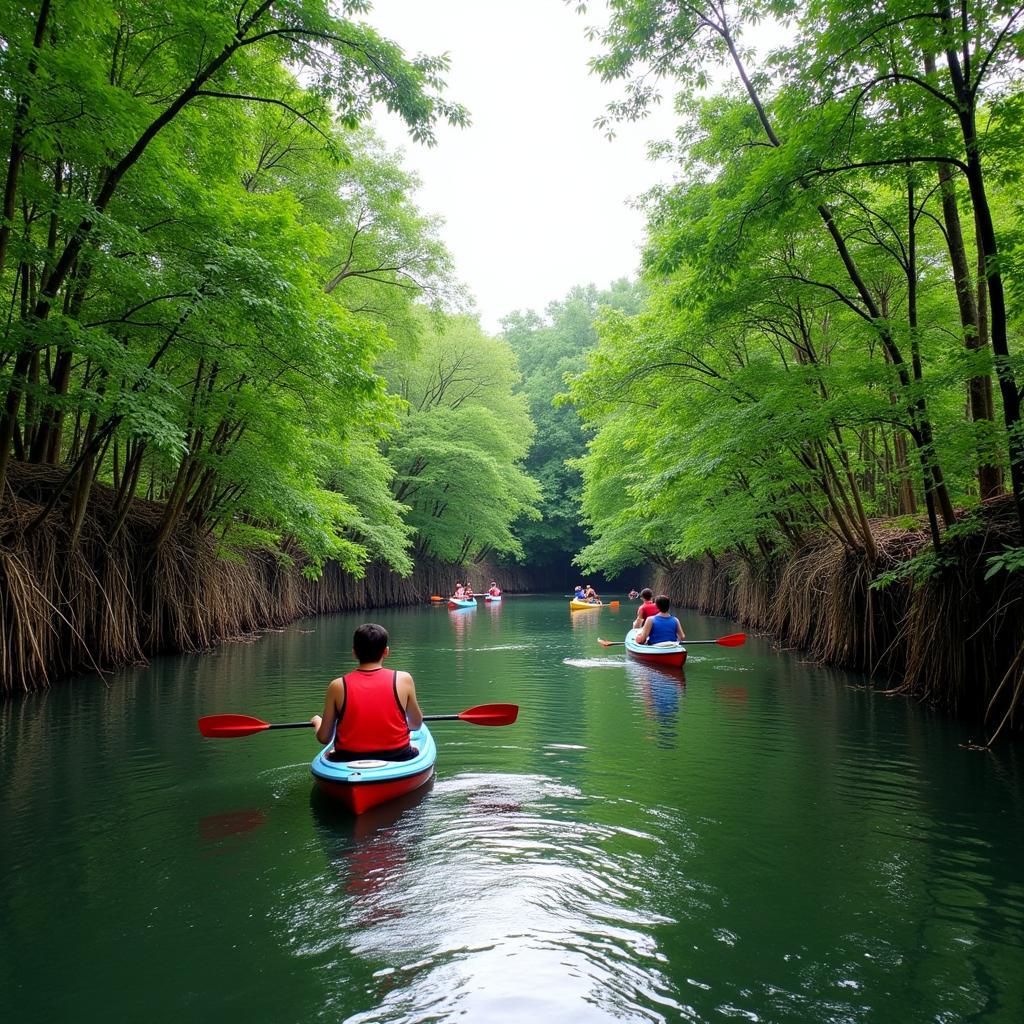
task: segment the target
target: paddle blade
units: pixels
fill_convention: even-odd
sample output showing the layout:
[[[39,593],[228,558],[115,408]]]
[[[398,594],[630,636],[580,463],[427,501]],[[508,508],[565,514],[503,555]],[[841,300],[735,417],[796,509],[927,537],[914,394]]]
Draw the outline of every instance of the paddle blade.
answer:
[[[213,738],[233,738],[245,736],[271,728],[268,723],[253,717],[235,714],[223,714],[199,718],[198,723],[199,730],[204,737]]]
[[[727,647],[737,647],[745,644],[747,637],[743,632],[722,637],[715,640],[716,644]]]
[[[461,720],[484,726],[503,726],[513,724],[518,718],[519,705],[498,703],[479,706],[461,712],[457,717]]]
[[[600,638],[598,638],[597,641],[600,645],[606,648],[612,646],[617,645],[617,643]],[[617,642],[620,644],[623,642]]]
[[[614,600],[614,601],[609,602],[609,607],[618,607],[620,606],[620,602],[618,600]]]

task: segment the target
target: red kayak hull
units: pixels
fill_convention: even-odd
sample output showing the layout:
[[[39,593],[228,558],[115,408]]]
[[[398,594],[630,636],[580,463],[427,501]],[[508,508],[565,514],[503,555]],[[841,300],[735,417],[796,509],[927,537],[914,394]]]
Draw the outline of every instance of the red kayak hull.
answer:
[[[314,776],[320,789],[354,814],[358,815],[378,805],[413,791],[427,783],[435,773],[432,765],[418,773],[404,778],[376,782],[346,783]]]
[[[628,649],[629,655],[642,662],[666,667],[679,668],[683,667],[687,654],[686,650],[661,653],[653,651],[649,653],[641,653]]]

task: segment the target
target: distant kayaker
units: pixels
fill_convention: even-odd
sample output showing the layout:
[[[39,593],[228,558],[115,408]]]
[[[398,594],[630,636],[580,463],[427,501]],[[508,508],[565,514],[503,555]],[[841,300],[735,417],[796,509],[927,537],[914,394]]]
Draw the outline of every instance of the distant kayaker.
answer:
[[[600,603],[600,597],[591,585],[586,584],[585,589],[585,600],[591,603]]]
[[[501,595],[501,589],[497,586],[496,581],[492,580],[490,583],[487,593],[492,597],[497,597]]]
[[[641,595],[634,589],[629,590],[628,597],[629,600],[635,600]]]
[[[464,600],[472,600],[474,597],[474,592],[471,584],[467,583],[465,587],[464,594]]]
[[[465,587],[461,581],[457,581],[455,586],[454,595],[455,598],[460,600],[464,599],[465,595]]]
[[[679,619],[669,613],[671,603],[669,598],[665,595],[660,595],[655,599],[656,613],[647,617],[640,632],[634,641],[638,644],[656,644],[666,642],[681,642],[686,638]]]
[[[633,628],[639,629],[642,628],[647,618],[658,613],[658,608],[654,601],[653,591],[649,588],[645,588],[641,591],[640,596],[643,602],[638,610],[637,615],[633,623]]]
[[[359,664],[355,670],[331,682],[327,688],[323,715],[313,715],[310,720],[316,731],[316,739],[322,745],[335,744],[328,759],[340,761],[363,759],[402,761],[416,757],[417,751],[410,743],[410,729],[419,729],[424,719],[417,701],[414,682],[409,673],[384,669],[382,663],[389,653],[387,629],[377,624],[365,622],[354,631],[353,654]]]
[[[585,592],[582,584],[577,584],[575,588],[574,599],[578,601],[585,601]]]

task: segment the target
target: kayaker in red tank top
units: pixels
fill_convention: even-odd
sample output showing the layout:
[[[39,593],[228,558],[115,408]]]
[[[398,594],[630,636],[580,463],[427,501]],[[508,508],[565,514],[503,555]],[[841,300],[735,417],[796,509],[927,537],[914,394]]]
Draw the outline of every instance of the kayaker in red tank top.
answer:
[[[640,596],[643,602],[639,609],[636,617],[633,623],[633,628],[639,629],[642,628],[647,618],[658,613],[658,609],[654,601],[653,591],[649,588],[644,588],[641,592]]]
[[[378,624],[366,623],[356,629],[353,640],[353,653],[359,663],[356,670],[332,681],[327,690],[323,715],[313,715],[310,720],[316,730],[316,738],[323,746],[333,741],[334,749],[329,757],[339,760],[368,758],[406,761],[417,754],[410,742],[410,729],[419,729],[423,719],[416,697],[414,681],[409,673],[383,669],[382,662],[389,655],[388,632]]]

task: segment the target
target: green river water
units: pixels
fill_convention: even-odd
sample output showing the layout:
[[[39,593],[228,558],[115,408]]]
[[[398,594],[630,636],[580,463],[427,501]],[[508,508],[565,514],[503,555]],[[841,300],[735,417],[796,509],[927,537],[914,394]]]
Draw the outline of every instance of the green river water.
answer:
[[[1017,743],[985,755],[963,748],[969,732],[925,709],[866,690],[860,677],[816,667],[755,637],[739,649],[693,645],[684,675],[639,665],[595,638],[622,639],[630,612],[608,608],[571,614],[562,598],[510,597],[502,606],[458,613],[436,608],[371,613],[392,631],[392,666],[413,672],[426,713],[450,712],[493,700],[518,702],[521,720],[506,730],[438,722],[437,780],[413,798],[353,821],[315,795],[308,767],[316,748],[311,732],[283,731],[230,740],[202,740],[194,723],[202,715],[234,710],[274,721],[298,721],[319,709],[327,680],[349,666],[352,629],[365,615],[312,620],[201,656],[169,657],[107,679],[84,678],[0,708],[0,1004],[6,1021],[99,1022],[631,1022],[650,1021],[939,1022],[1024,1020],[1024,764]],[[685,614],[683,623],[692,639],[733,632],[736,624]]]

